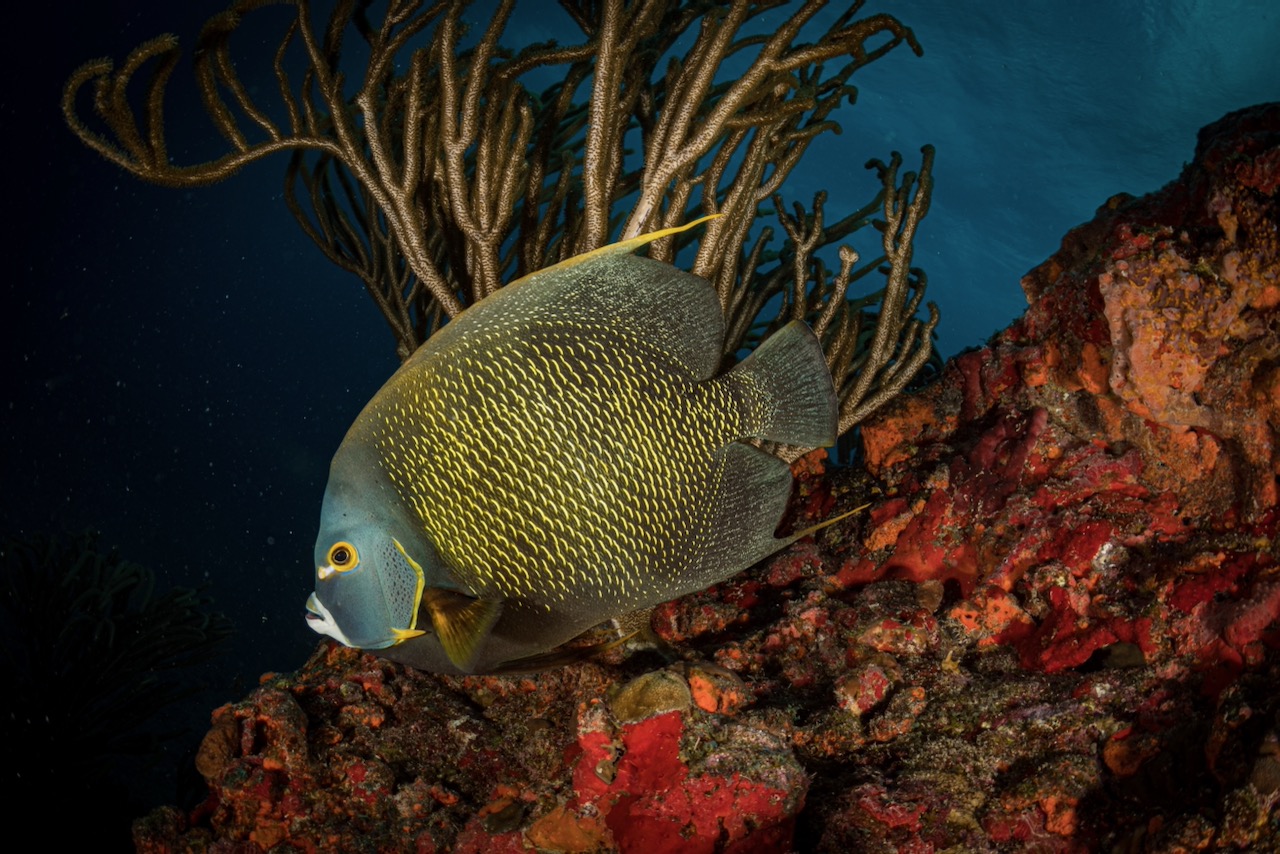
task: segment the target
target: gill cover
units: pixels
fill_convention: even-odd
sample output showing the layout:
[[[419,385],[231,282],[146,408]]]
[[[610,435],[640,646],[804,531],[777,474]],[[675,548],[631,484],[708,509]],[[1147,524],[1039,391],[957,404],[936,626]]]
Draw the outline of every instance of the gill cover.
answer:
[[[424,584],[422,568],[409,557],[398,540],[374,531],[363,549],[350,540],[340,540],[327,548],[317,543],[317,573],[315,590],[307,601],[308,623],[315,631],[329,636],[348,646],[367,649],[382,649],[421,634],[416,628],[418,608]]]

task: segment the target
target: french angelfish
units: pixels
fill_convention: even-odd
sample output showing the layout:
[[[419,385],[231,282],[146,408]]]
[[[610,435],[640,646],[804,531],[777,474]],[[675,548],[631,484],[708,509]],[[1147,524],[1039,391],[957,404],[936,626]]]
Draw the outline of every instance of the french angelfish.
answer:
[[[738,440],[753,437],[808,447],[832,445],[838,420],[835,390],[817,338],[801,321],[787,324],[731,370],[719,374],[725,330],[717,295],[704,279],[632,252],[689,224],[603,247],[523,277],[471,306],[426,340],[361,411],[332,460],[315,551],[316,582],[307,604],[310,627],[339,641],[427,671],[454,673],[492,672],[530,661],[606,620],[710,586],[740,571],[792,541],[774,537],[792,486],[787,464]]]

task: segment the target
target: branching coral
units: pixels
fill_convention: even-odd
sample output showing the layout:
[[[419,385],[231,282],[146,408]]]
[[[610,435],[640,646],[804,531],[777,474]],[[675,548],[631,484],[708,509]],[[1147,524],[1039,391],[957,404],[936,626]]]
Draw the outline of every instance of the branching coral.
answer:
[[[183,167],[169,162],[162,104],[179,55],[176,37],[164,35],[139,46],[118,69],[105,58],[82,65],[67,82],[62,105],[69,127],[91,148],[142,179],[179,188],[222,180],[247,163],[283,150],[291,153],[285,184],[287,204],[302,228],[334,263],[360,277],[391,328],[404,359],[440,324],[511,279],[617,239],[683,223],[703,214],[722,213],[699,236],[683,235],[654,243],[650,254],[669,261],[683,245],[698,242],[691,270],[715,284],[729,323],[726,358],[794,316],[810,319],[821,336],[842,396],[840,429],[845,431],[903,388],[930,357],[937,311],[917,319],[926,280],[909,266],[916,226],[929,207],[933,150],[926,148],[920,174],[898,175],[901,159],[873,163],[884,189],[869,205],[829,226],[823,221],[823,198],[790,216],[774,201],[788,240],[777,255],[766,251],[771,229],[751,237],[759,206],[774,197],[816,136],[839,129],[831,113],[856,95],[852,73],[903,44],[921,53],[912,31],[887,14],[857,18],[858,1],[812,42],[800,37],[824,3],[676,0],[562,0],[561,5],[583,37],[573,44],[542,43],[512,51],[501,44],[515,1],[503,0],[478,38],[466,35],[464,0],[389,0],[380,23],[370,21],[371,0],[340,0],[324,26],[317,25],[308,0],[240,0],[206,24],[197,44],[195,69],[205,110],[230,148],[216,159]],[[294,10],[274,55],[275,99],[268,102],[240,77],[230,43],[249,17],[277,4]],[[856,252],[842,248],[839,272],[830,275],[815,253],[866,225],[883,208],[883,256],[858,269]],[[848,288],[884,263],[888,283],[870,297],[848,300]],[[130,83],[145,66],[153,70],[140,110],[129,99]],[[79,93],[92,82],[94,128],[79,112]],[[347,47],[353,34],[367,47],[367,64]],[[536,94],[528,88],[535,77],[560,81]],[[779,25],[764,18],[782,6],[790,13]]]

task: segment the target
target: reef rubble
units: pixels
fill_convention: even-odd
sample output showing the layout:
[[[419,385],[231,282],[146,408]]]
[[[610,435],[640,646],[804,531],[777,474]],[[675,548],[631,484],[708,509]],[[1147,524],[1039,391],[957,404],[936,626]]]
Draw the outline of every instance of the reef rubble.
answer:
[[[269,675],[246,699],[218,708],[196,762],[210,793],[194,811],[163,807],[134,824],[138,850],[623,851],[1085,851],[1280,850],[1280,449],[1280,103],[1240,110],[1201,130],[1195,158],[1176,181],[1145,197],[1114,196],[1022,282],[1030,304],[1024,316],[984,346],[951,359],[938,382],[895,401],[861,428],[864,467],[828,468],[821,452],[796,462],[797,492],[788,524],[800,528],[871,498],[870,508],[714,588],[655,608],[650,618],[660,649],[620,650],[533,676],[448,677],[422,673],[324,641],[300,671]]]

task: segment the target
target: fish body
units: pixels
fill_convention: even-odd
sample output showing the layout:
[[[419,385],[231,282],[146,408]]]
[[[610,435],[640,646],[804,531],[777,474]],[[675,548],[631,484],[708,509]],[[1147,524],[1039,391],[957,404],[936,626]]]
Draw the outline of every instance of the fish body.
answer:
[[[789,495],[791,478],[787,464],[738,440],[752,436],[809,447],[831,445],[836,435],[836,396],[820,345],[804,323],[788,324],[732,370],[719,373],[725,328],[718,298],[705,280],[632,252],[670,229],[581,255],[513,282],[472,306],[437,332],[406,361],[360,413],[332,460],[315,553],[317,584],[308,602],[309,624],[317,631],[419,668],[436,672],[487,673],[541,655],[598,623],[711,585],[734,574],[790,542],[773,536]]]

